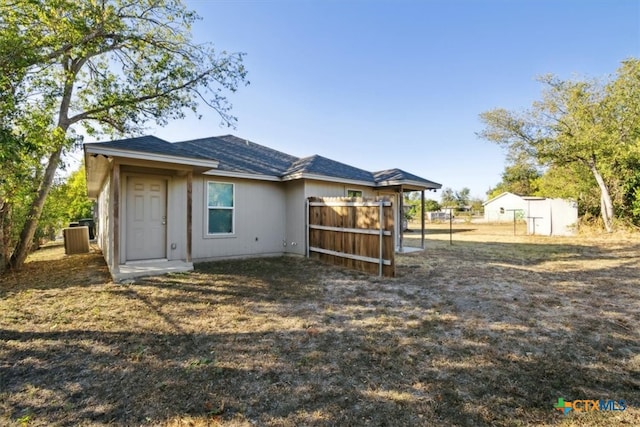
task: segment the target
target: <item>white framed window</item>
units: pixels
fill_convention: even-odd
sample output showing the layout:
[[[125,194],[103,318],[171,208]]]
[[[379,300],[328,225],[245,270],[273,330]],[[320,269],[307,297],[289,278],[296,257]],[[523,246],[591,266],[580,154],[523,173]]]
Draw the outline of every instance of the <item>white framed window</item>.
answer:
[[[207,213],[207,235],[234,234],[234,229],[235,206],[234,202],[235,190],[234,184],[229,183],[215,182],[209,181],[207,184],[206,205]]]
[[[347,189],[347,197],[352,197],[361,198],[363,197],[363,193],[362,190],[359,190]]]

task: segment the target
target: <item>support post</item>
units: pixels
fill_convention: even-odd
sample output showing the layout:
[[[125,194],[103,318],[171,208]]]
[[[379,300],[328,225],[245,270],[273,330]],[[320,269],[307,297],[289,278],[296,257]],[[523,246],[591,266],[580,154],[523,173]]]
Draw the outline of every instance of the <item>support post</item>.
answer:
[[[384,203],[381,199],[379,202],[379,275],[381,278],[383,274],[384,252]]]
[[[308,259],[310,255],[310,234],[309,236],[310,230],[310,221],[309,217],[310,213],[310,205],[308,197],[305,201],[305,226],[306,230],[305,237],[305,254]]]
[[[112,271],[117,273],[119,272],[120,258],[120,165],[116,162],[114,162],[112,173],[112,178],[113,198],[112,202],[113,214],[113,248],[112,259],[113,267]]]
[[[403,187],[401,184],[399,195],[399,215],[398,219],[399,227],[399,252],[402,253],[403,251],[403,242],[404,226],[403,228],[404,222],[404,192]]]
[[[425,250],[425,191],[424,188],[421,192],[421,249]]]
[[[453,208],[449,208],[450,224],[450,245],[452,245],[452,224],[453,212]]]
[[[506,209],[506,211],[512,211],[513,213],[513,229],[514,237],[516,234],[516,212],[520,211],[520,209]]]
[[[193,211],[192,213],[193,205],[192,201],[193,185],[193,172],[190,170],[187,174],[187,200],[186,213],[187,217],[186,242],[186,262],[192,262],[192,225]]]

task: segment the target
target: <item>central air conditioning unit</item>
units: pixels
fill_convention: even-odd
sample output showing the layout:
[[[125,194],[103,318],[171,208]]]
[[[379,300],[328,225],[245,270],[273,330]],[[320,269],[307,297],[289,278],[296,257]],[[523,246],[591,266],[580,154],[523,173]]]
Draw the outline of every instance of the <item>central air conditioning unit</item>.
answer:
[[[65,254],[69,255],[74,254],[89,253],[89,230],[87,226],[81,226],[79,227],[72,227],[63,229],[64,244],[65,250]]]

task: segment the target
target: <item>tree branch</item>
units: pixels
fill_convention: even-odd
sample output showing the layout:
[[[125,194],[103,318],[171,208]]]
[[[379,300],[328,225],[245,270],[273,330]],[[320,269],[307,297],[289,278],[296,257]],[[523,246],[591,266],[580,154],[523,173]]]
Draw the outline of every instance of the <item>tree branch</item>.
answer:
[[[120,102],[120,101],[89,110],[85,112],[77,114],[69,119],[69,124],[73,124],[85,119],[90,116],[94,116],[114,108],[133,105],[147,101],[160,98],[168,95],[171,93],[185,89],[196,84],[204,77],[211,73],[214,70],[208,70],[200,74],[180,85],[172,87],[166,90],[161,92],[129,99]]]

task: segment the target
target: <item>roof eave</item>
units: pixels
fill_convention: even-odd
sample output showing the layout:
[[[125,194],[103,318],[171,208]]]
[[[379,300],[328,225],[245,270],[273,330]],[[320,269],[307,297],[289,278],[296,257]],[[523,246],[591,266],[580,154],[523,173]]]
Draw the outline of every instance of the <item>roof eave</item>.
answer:
[[[87,188],[87,195],[89,199],[94,200],[98,198],[104,180],[109,172],[111,166],[108,157],[99,155],[92,155],[88,153],[85,145],[84,153],[85,173],[85,177]]]
[[[102,147],[92,144],[85,144],[85,157],[87,154],[96,155],[101,155],[109,157],[122,157],[126,158],[146,160],[185,165],[205,167],[209,169],[214,169],[219,166],[219,162],[216,160],[210,160],[168,155],[145,151],[128,150],[102,146]]]
[[[233,178],[251,179],[256,180],[270,181],[274,181],[278,182],[282,181],[280,177],[276,176],[261,174],[256,174],[248,172],[223,171],[215,168],[202,173],[205,175],[210,176],[217,176]]]
[[[375,187],[376,185],[373,181],[368,181],[349,179],[318,174],[314,174],[298,172],[297,173],[289,174],[282,177],[282,181],[290,181],[300,179],[309,179],[322,181],[342,183],[355,185],[359,185],[371,187]]]
[[[508,192],[504,192],[483,203],[483,207],[484,206],[498,199],[510,194],[513,195],[520,197],[522,197],[514,193]]]
[[[411,187],[415,188],[419,190],[423,189],[430,190],[436,190],[441,188],[442,186],[441,184],[430,181],[426,182],[411,180],[388,180],[384,181],[377,182],[377,187],[386,187],[401,186]]]

